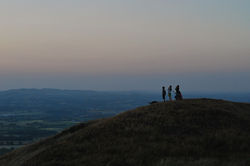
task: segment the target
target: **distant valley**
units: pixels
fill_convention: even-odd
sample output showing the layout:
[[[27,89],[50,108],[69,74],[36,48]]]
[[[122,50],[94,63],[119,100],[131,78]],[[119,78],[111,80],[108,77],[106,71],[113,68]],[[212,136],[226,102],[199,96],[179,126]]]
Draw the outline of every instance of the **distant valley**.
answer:
[[[34,141],[53,135],[64,129],[74,125],[80,122],[113,116],[121,112],[146,104],[154,99],[157,99],[157,95],[148,93],[128,92],[106,92],[86,91],[68,90],[46,89],[19,89],[0,92],[0,155],[5,153],[13,149]]]

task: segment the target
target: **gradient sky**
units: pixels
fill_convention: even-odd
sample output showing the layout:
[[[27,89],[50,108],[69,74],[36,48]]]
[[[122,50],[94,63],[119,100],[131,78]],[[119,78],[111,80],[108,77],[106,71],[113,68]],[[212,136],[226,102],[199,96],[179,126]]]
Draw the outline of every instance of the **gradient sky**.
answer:
[[[10,0],[2,0],[0,4],[0,89],[3,90],[15,88],[52,88],[75,89],[110,90],[141,90],[156,91],[169,84],[180,84],[184,91],[207,92],[235,92],[250,91],[250,0],[244,0],[123,0]]]

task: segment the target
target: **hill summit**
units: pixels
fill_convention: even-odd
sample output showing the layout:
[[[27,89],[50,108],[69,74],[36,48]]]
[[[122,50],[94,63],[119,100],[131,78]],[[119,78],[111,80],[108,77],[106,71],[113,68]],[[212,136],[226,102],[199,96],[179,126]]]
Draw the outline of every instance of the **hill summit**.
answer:
[[[192,165],[203,165],[207,166],[222,165],[250,165],[250,104],[236,103],[221,100],[201,99],[192,99],[188,100],[160,103],[153,104],[122,113],[114,117],[92,121],[74,126],[54,136],[36,143],[16,150],[0,158],[0,166],[6,166],[80,166],[84,165],[89,166],[145,166]]]

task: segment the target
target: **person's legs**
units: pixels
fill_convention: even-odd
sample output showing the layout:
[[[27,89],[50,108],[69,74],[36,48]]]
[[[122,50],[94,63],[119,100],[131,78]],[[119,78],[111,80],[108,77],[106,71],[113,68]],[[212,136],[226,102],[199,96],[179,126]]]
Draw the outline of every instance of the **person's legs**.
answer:
[[[168,94],[169,100],[170,101],[172,101],[172,97],[171,93]]]
[[[177,99],[175,100],[180,100],[180,97],[178,92],[177,91],[175,98]]]
[[[164,103],[165,101],[165,95],[162,96]]]

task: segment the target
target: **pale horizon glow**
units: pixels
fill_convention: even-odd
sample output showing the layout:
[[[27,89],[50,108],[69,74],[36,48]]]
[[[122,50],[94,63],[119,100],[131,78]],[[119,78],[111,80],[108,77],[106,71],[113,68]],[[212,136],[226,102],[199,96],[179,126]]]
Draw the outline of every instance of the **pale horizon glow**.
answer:
[[[209,1],[195,0],[186,1],[182,0],[159,0],[155,1],[149,0],[73,0],[69,1],[63,0],[13,0],[9,1],[5,0],[0,2],[0,20],[1,24],[0,33],[0,90],[16,88],[52,88],[75,89],[112,90],[142,90],[157,91],[161,85],[174,84],[181,84],[186,91],[218,91],[222,92],[233,91],[250,91],[250,13],[249,8],[250,2],[246,0],[213,0]]]

